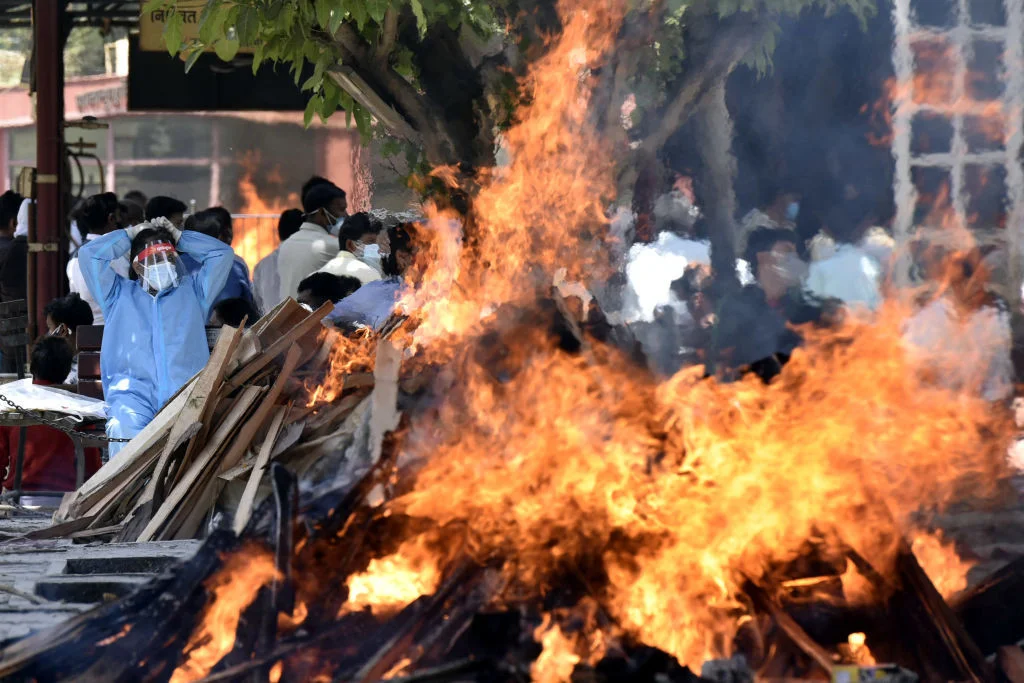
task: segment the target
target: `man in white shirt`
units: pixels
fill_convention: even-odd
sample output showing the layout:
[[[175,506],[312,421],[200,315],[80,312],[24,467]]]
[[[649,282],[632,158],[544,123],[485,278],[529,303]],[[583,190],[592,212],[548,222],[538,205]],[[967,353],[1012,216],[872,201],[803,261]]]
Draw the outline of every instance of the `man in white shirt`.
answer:
[[[345,218],[339,233],[339,251],[333,259],[317,271],[331,274],[339,277],[346,276],[356,277],[362,285],[381,278],[380,270],[371,263],[374,258],[379,265],[379,247],[378,240],[383,226],[378,222],[372,221],[367,213],[361,212]]]
[[[121,226],[121,215],[118,200],[114,193],[108,192],[91,196],[85,200],[79,212],[78,223],[85,232],[82,244],[87,243]],[[104,325],[104,317],[98,302],[89,290],[82,273],[78,256],[69,260],[66,269],[70,291],[79,295],[89,306],[93,314],[93,325]],[[127,276],[127,263],[125,259],[123,275]]]
[[[297,232],[284,241],[278,249],[278,270],[280,277],[280,286],[274,306],[288,298],[297,296],[299,283],[307,276],[323,267],[339,253],[338,241],[330,233],[331,229],[342,222],[347,210],[346,192],[333,185],[316,185],[303,197],[304,221]]]
[[[278,268],[279,246],[257,263],[253,271],[253,292],[256,306],[261,314],[268,312],[278,300],[280,289],[280,278]],[[289,209],[281,213],[277,227],[280,244],[298,231],[303,221],[301,209]]]
[[[848,306],[876,310],[881,304],[883,298],[881,292],[882,266],[860,243],[871,221],[868,209],[863,202],[848,201],[833,209],[828,218],[826,228],[829,235],[836,243],[835,251],[829,256],[811,264],[806,283],[806,290],[822,299],[838,299]]]

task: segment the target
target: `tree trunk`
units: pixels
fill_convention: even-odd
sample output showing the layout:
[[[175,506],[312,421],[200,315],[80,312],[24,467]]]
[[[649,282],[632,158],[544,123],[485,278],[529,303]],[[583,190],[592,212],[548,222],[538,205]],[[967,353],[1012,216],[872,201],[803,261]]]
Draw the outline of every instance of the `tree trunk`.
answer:
[[[696,180],[698,194],[702,199],[702,205],[711,243],[711,259],[716,281],[731,290],[739,287],[735,265],[736,258],[735,193],[733,184],[736,174],[736,162],[731,150],[733,131],[732,121],[725,101],[726,85],[723,78],[705,96],[695,114],[694,122],[695,142],[701,162]]]

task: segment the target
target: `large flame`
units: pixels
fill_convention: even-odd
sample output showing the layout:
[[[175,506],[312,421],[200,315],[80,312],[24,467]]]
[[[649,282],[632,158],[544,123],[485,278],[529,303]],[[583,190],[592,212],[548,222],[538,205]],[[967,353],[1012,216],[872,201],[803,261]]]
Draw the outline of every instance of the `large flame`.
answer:
[[[223,567],[209,580],[206,587],[211,594],[211,598],[199,625],[194,631],[185,649],[187,659],[171,674],[170,683],[188,683],[205,677],[217,662],[230,652],[234,645],[237,627],[242,611],[251,604],[260,588],[273,579],[276,574],[273,558],[263,547],[252,545],[228,556]]]
[[[243,203],[235,213],[242,215],[235,217],[235,234],[232,246],[238,255],[245,260],[251,271],[259,261],[276,248],[279,242],[277,231],[278,219],[283,210],[300,206],[298,192],[284,192],[284,180],[278,166],[263,172],[264,185],[279,189],[278,196],[268,196],[265,190],[262,194],[255,180],[262,167],[262,156],[260,150],[246,151],[238,160],[244,172],[238,182],[238,191]]]
[[[585,570],[608,581],[591,588],[603,609],[627,633],[692,665],[728,652],[740,621],[750,618],[742,587],[748,580],[772,582],[782,577],[784,565],[805,553],[809,541],[839,556],[852,548],[882,573],[890,572],[896,550],[924,513],[964,496],[990,496],[1003,473],[1013,425],[1008,412],[982,400],[970,386],[947,386],[928,355],[902,340],[910,305],[892,300],[870,321],[851,316],[831,330],[805,330],[806,343],[770,386],[752,377],[729,384],[703,378],[703,368],[691,368],[662,383],[616,350],[595,343],[577,355],[562,351],[539,320],[536,299],[549,294],[555,272],[566,267],[569,280],[597,279],[607,247],[603,204],[613,189],[612,159],[587,127],[588,66],[598,62],[618,29],[625,2],[560,2],[564,29],[523,85],[535,95],[504,139],[512,163],[481,180],[464,234],[455,215],[429,209],[431,230],[403,307],[418,320],[414,341],[451,363],[433,403],[401,434],[399,463],[417,468],[412,489],[388,503],[388,512],[434,522],[408,526],[400,549],[348,580],[351,605],[381,611],[397,608],[436,588],[443,563],[437,547],[464,548],[475,560],[500,564],[508,582],[504,598],[538,598]],[[594,633],[568,635],[549,619],[535,634],[545,650],[532,671],[541,680],[564,680],[581,657],[579,645]],[[456,536],[451,544],[425,542],[439,534]]]

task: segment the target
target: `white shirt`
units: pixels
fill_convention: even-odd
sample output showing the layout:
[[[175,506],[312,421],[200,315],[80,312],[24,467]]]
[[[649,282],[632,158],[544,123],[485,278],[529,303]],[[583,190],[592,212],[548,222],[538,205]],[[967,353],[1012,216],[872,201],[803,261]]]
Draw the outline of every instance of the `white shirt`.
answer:
[[[937,371],[935,375],[943,385],[955,391],[978,390],[983,398],[993,401],[1007,398],[1013,392],[1014,370],[1011,355],[1011,329],[1009,312],[989,305],[961,316],[951,301],[944,297],[929,303],[907,321],[904,328],[904,341],[920,360]]]
[[[253,290],[256,306],[262,314],[270,311],[278,300],[280,289],[280,279],[278,268],[279,247],[258,262],[253,271]]]
[[[79,260],[77,256],[68,261],[66,272],[69,283],[69,291],[78,293],[81,299],[90,305],[93,315],[94,325],[104,325],[104,317],[99,304],[89,290],[82,273]],[[128,263],[127,258],[122,258],[111,263],[111,267],[119,274],[128,278]],[[90,233],[85,236],[85,242],[98,238],[102,235]]]
[[[807,291],[821,298],[835,298],[851,306],[863,306],[871,310],[877,309],[882,301],[880,289],[881,268],[876,260],[860,247],[847,244],[838,246],[833,255],[810,265],[806,286]]]
[[[380,274],[375,268],[361,261],[351,252],[341,250],[334,258],[316,272],[324,272],[339,276],[349,276],[356,277],[363,284],[380,279]]]
[[[280,281],[280,286],[277,299],[273,302],[274,306],[288,298],[296,296],[299,283],[307,276],[323,267],[339,253],[338,239],[330,235],[328,231],[316,224],[305,222],[300,227],[299,231],[289,237],[278,249],[278,258],[277,262]]]

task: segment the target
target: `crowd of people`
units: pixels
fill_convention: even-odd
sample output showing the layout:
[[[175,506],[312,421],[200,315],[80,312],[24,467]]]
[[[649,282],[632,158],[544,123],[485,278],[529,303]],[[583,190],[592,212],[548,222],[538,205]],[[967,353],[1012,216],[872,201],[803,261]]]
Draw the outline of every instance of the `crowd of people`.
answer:
[[[246,262],[234,252],[232,214],[219,205],[189,214],[188,205],[174,198],[130,192],[120,198],[110,191],[85,198],[71,215],[72,250],[66,269],[69,294],[46,305],[46,334],[32,346],[31,357],[32,382],[41,385],[72,385],[77,383],[77,329],[82,326],[103,325],[100,361],[104,399],[108,405],[107,436],[130,440],[152,420],[163,404],[206,364],[209,357],[207,327],[251,325],[262,315],[290,297],[313,310],[330,301],[335,306],[324,323],[346,330],[383,325],[395,306],[403,269],[411,262],[413,226],[397,224],[390,226],[364,212],[349,215],[346,192],[329,180],[315,175],[301,188],[301,207],[282,212],[278,222],[279,246],[256,265],[251,276]],[[22,491],[66,491],[74,488],[75,474],[72,443],[66,436],[48,426],[34,426],[27,429]],[[9,191],[0,196],[0,301],[25,300],[30,200]],[[4,488],[12,488],[18,433],[0,430],[0,474],[5,473]],[[17,371],[16,355],[3,349],[2,371]],[[87,474],[99,467],[99,455],[89,452]],[[109,457],[116,457],[124,443],[115,441],[109,445]]]
[[[73,250],[66,271],[70,293],[46,305],[46,335],[31,348],[32,381],[44,386],[77,383],[77,328],[103,324],[100,358],[103,393],[108,406],[107,436],[132,439],[209,359],[208,327],[248,325],[290,297],[311,310],[332,304],[324,323],[348,332],[361,327],[380,328],[391,316],[413,259],[417,223],[385,224],[368,213],[349,214],[346,192],[329,180],[314,176],[301,189],[301,207],[283,211],[277,224],[280,245],[252,269],[232,249],[234,234],[231,212],[217,205],[192,213],[184,203],[171,197],[105,193],[86,198],[72,215]],[[724,287],[710,269],[710,244],[694,234],[699,211],[668,207],[675,218],[650,245],[633,245],[623,272],[605,284],[605,298],[597,297],[610,329],[626,330],[626,344],[639,339],[652,370],[668,375],[687,364],[702,363],[709,374],[728,379],[750,371],[770,382],[803,341],[800,325],[830,326],[848,315],[872,314],[885,299],[895,246],[870,209],[852,199],[817,217],[812,235],[802,228],[799,194],[779,190],[737,222],[737,286]],[[969,328],[987,343],[980,386],[975,367],[961,376],[945,370],[941,380],[954,387],[976,389],[992,400],[1005,399],[1013,388],[1006,303],[986,287],[986,263],[977,249],[918,258],[919,268],[942,268],[923,275],[947,285],[938,296],[923,296],[919,311],[907,321],[905,343],[935,352],[960,335],[946,334],[950,325]],[[25,298],[29,201],[10,191],[0,196],[0,302]],[[29,428],[22,488],[67,490],[74,482],[73,448],[65,436],[42,426]],[[12,454],[17,452],[18,430],[0,429],[0,474],[6,471],[4,487],[12,487]],[[669,298],[654,306],[641,285],[656,282]],[[661,250],[675,254],[670,266],[644,258]],[[10,372],[16,357],[4,352],[1,369]],[[608,292],[618,287],[621,309],[608,302]],[[88,471],[98,468],[99,458],[89,453]],[[116,458],[122,443],[111,443],[108,454]]]
[[[776,375],[802,341],[800,325],[833,326],[850,314],[872,319],[887,297],[910,293],[915,307],[904,322],[901,342],[924,355],[947,386],[979,393],[988,400],[1004,400],[1012,394],[1013,371],[1008,293],[993,272],[1006,255],[991,247],[970,242],[942,243],[957,236],[956,230],[923,234],[908,245],[906,254],[915,280],[901,294],[891,276],[894,263],[900,256],[873,206],[855,196],[802,223],[799,194],[779,188],[762,205],[746,214],[737,224],[739,287],[725,287],[711,274],[708,242],[697,237],[698,223],[672,225],[653,246],[634,245],[627,270],[632,305],[629,314],[654,370],[668,376],[687,364],[700,363],[717,376],[732,377],[750,370],[767,381]],[[657,281],[648,276],[661,265],[667,264],[673,279]],[[651,297],[651,282],[672,292],[668,297]]]

